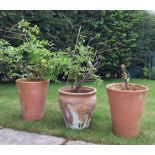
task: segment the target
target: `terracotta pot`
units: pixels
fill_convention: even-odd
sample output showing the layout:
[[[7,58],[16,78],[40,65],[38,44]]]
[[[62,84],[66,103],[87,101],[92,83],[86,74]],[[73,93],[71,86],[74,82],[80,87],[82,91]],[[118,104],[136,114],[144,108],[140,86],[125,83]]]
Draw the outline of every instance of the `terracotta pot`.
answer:
[[[111,114],[112,116],[113,130],[116,135],[123,137],[134,137],[138,135],[140,131],[140,124],[142,116],[144,109],[144,105],[148,90],[148,87],[142,86],[144,85],[131,84],[129,85],[131,90],[124,90],[125,86],[124,83],[114,83],[106,86],[107,91],[109,99]]]
[[[64,119],[67,127],[74,129],[81,129],[89,127],[89,125],[93,111],[95,107],[96,103],[96,90],[95,88],[87,87],[81,87],[81,89],[80,89],[82,93],[72,93],[71,91],[71,87],[64,87],[60,89],[59,90],[59,104],[61,109],[63,113]]]
[[[35,120],[39,120],[43,118],[44,114],[44,112],[45,102],[48,90],[49,81],[36,81],[38,82],[29,81],[21,79],[17,79],[19,80],[16,80],[16,85],[18,90],[20,102],[22,110],[23,118],[26,120],[31,120],[29,121]]]

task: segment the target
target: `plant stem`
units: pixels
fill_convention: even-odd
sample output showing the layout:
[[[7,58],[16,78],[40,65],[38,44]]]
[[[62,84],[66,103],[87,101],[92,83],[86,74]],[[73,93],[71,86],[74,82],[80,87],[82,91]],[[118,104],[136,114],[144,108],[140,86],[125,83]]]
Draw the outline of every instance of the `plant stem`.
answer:
[[[81,30],[81,24],[78,31],[78,34],[76,40],[74,51],[72,51],[72,64],[74,64],[74,61],[76,49],[78,42]],[[80,90],[79,89],[81,86],[80,87],[76,85],[75,84],[75,89],[73,89],[74,87],[74,81],[72,84],[71,90],[72,92],[76,92]],[[79,87],[79,88],[78,89],[78,87]]]
[[[125,82],[125,86],[126,90],[129,90],[129,85],[126,79]]]
[[[74,51],[76,51],[76,49],[79,38],[81,30],[81,24],[78,31],[78,33],[75,46]]]
[[[123,63],[121,66],[122,72],[122,78],[124,79],[125,85],[125,89],[128,90],[129,90],[129,85],[128,81],[129,77],[128,70],[127,72],[126,67]]]

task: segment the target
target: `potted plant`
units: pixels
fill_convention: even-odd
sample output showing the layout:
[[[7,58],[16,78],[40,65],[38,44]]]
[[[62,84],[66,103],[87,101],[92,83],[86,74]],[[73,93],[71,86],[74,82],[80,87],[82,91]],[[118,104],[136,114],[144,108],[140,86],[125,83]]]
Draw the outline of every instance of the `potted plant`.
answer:
[[[49,79],[54,80],[57,78],[58,72],[58,59],[59,55],[48,50],[46,47],[49,46],[49,42],[45,40],[40,40],[36,37],[40,32],[38,27],[37,26],[31,27],[29,22],[22,20],[18,25],[18,27],[21,31],[22,32],[21,36],[23,37],[24,41],[21,45],[16,48],[16,50],[18,54],[18,62],[15,67],[18,68],[18,73],[13,73],[17,76],[22,78],[16,80],[16,84],[18,91],[24,119],[27,120],[40,120],[44,115],[45,100],[47,95],[48,90],[48,86],[50,81]]]
[[[95,73],[98,62],[97,59],[95,60],[94,50],[89,45],[85,46],[83,45],[85,41],[83,37],[81,35],[80,37],[80,32],[81,28],[80,27],[79,32],[77,37],[76,44],[74,50],[70,49],[69,49],[67,54],[68,58],[66,65],[67,66],[65,70],[65,75],[68,76],[68,80],[72,80],[72,86],[64,87],[60,88],[59,91],[59,104],[63,114],[66,125],[68,128],[77,129],[81,129],[89,127],[90,120],[95,107],[96,101],[96,89],[92,87],[84,86],[83,87],[83,83],[87,82],[89,80],[95,79],[95,81],[100,82],[102,81]],[[81,40],[79,42],[79,36]]]
[[[109,100],[110,107],[112,119],[113,126],[113,130],[116,135],[124,137],[134,137],[138,135],[140,131],[140,124],[142,116],[144,109],[145,100],[147,96],[148,88],[148,87],[142,85],[134,84],[129,83],[129,75],[124,64],[121,65],[122,75],[123,80],[124,78],[125,83],[116,83],[108,84],[106,87]]]

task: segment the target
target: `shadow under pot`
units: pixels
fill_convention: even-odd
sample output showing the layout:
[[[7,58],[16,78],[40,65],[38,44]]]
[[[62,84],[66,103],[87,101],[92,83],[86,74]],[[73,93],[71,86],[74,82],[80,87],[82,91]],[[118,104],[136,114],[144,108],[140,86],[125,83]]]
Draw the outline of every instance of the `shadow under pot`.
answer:
[[[44,111],[46,98],[48,91],[49,80],[43,81],[31,81],[23,79],[18,79],[17,81],[16,79],[16,84],[18,91],[21,106],[23,118],[25,120],[33,121],[34,120],[38,120],[42,119],[44,115]]]
[[[66,125],[68,128],[77,129],[81,129],[88,128],[93,112],[95,108],[96,102],[96,90],[95,88],[87,87],[81,87],[80,89],[80,93],[74,93],[71,91],[71,87],[63,87],[59,89],[59,104],[63,114]]]
[[[142,85],[133,84],[129,84],[130,88],[130,90],[125,90],[125,84],[123,83],[114,83],[112,84],[108,84],[106,87],[108,95],[111,113],[112,119],[113,128],[113,132],[117,135],[123,137],[134,137],[139,135],[140,129],[141,119],[143,114],[146,97],[147,97],[148,87],[146,87]]]

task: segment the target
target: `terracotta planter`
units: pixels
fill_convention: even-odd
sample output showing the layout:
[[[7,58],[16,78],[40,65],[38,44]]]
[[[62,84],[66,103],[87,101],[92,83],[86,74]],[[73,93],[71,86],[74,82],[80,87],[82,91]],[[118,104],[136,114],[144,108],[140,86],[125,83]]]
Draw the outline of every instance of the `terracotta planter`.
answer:
[[[89,127],[89,125],[93,111],[95,107],[96,103],[96,90],[95,88],[87,87],[82,87],[81,89],[82,93],[72,93],[71,91],[71,87],[64,87],[60,89],[59,90],[59,101],[60,107],[63,113],[64,119],[67,127],[74,129],[81,129]]]
[[[114,83],[106,86],[107,91],[109,99],[111,114],[112,116],[113,130],[116,135],[123,137],[134,137],[138,135],[140,131],[140,124],[142,116],[144,109],[145,100],[147,95],[148,89],[148,88],[142,85],[130,84],[130,89],[132,90],[124,90],[124,83]]]
[[[35,120],[39,120],[43,118],[44,114],[44,112],[45,102],[48,90],[49,81],[40,81],[34,82],[21,79],[17,79],[19,80],[16,80],[16,85],[18,90],[20,102],[22,110],[23,117],[25,120],[29,120],[31,121]]]

